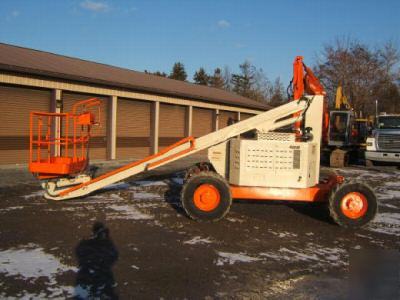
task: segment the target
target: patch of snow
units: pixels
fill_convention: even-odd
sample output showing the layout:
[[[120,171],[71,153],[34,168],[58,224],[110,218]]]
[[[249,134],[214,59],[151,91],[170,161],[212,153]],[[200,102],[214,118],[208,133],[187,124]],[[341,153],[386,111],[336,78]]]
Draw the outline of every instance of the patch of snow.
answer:
[[[72,293],[74,298],[81,299],[89,299],[89,295],[90,293],[88,289],[88,287],[80,286],[82,285],[77,285],[74,289],[73,293]]]
[[[135,207],[136,206],[140,208],[149,208],[164,207],[168,207],[168,204],[164,203],[165,202],[161,202],[157,201],[159,202],[147,202],[135,203]]]
[[[139,267],[135,265],[131,265],[131,267],[137,270],[141,269]]]
[[[0,209],[1,212],[17,210],[22,209],[25,207],[23,206],[12,206],[14,207],[9,207],[2,209]]]
[[[221,266],[225,264],[233,265],[234,264],[238,262],[248,263],[257,261],[261,260],[261,258],[249,256],[247,254],[241,253],[218,252],[217,252],[219,256],[216,263],[217,266]]]
[[[124,198],[117,194],[110,194],[108,197],[112,200],[124,200]]]
[[[271,233],[276,236],[280,238],[293,237],[297,237],[298,235],[294,233],[288,232],[287,231],[277,232],[270,230]]]
[[[151,215],[146,214],[140,211],[131,205],[110,205],[108,207],[115,211],[119,212],[119,214],[115,214],[111,216],[112,218],[117,219],[125,219],[142,220],[146,220],[153,219],[153,216]]]
[[[260,256],[269,258],[276,261],[298,262],[303,261],[313,262],[313,266],[317,266],[323,264],[327,264],[335,266],[341,266],[345,264],[345,262],[342,258],[347,252],[343,249],[339,248],[335,248],[323,247],[319,245],[312,243],[308,243],[305,247],[288,249],[289,248],[281,247],[278,251],[272,252],[259,253]]]
[[[239,223],[243,223],[244,221],[244,220],[237,218],[229,217],[225,219],[227,220],[234,223],[238,222]]]
[[[133,194],[133,198],[137,200],[146,200],[151,199],[160,198],[160,195],[158,194],[146,192],[134,192]]]
[[[172,180],[172,181],[177,184],[182,185],[183,185],[184,181],[184,178],[179,177],[175,177],[170,179]]]
[[[399,187],[400,185],[398,181],[387,181],[389,182],[385,182],[384,185],[388,187]]]
[[[150,181],[143,180],[139,181],[135,181],[134,183],[141,186],[145,187],[154,186],[167,186],[168,184],[163,181]]]
[[[29,292],[25,290],[19,291],[16,296],[9,296],[4,293],[0,293],[0,298],[3,299],[13,300],[20,299],[24,300],[39,299],[64,299],[69,298],[88,299],[89,295],[89,291],[83,287],[79,286],[74,287],[70,286],[60,286],[48,286],[45,291],[41,291],[36,293]]]
[[[293,257],[298,261],[302,261],[317,260],[319,259],[317,255],[314,253],[303,253],[285,248],[282,248],[279,250],[281,253],[285,253]]]
[[[99,195],[91,195],[86,198],[86,199],[91,200],[105,200],[107,199],[107,195],[97,194]],[[78,201],[77,201],[73,203],[78,203]],[[79,202],[80,204],[84,202],[80,202]],[[86,204],[87,202],[87,201],[85,202]]]
[[[202,238],[199,236],[195,236],[195,237],[189,240],[184,242],[184,244],[194,245],[195,244],[208,244],[213,242],[208,238]]]
[[[376,192],[378,199],[382,200],[395,199],[396,199],[400,198],[400,191],[388,189],[379,189],[377,193]]]
[[[368,229],[375,232],[387,234],[391,235],[400,236],[400,213],[378,213],[376,217],[373,222],[372,222],[368,225]]]
[[[50,284],[56,284],[56,275],[69,271],[77,271],[77,267],[68,266],[63,264],[54,256],[45,252],[42,248],[34,244],[30,244],[18,249],[14,248],[0,251],[0,273],[2,273],[6,276],[14,276],[22,279],[34,281],[40,277],[47,277]]]
[[[38,197],[42,197],[44,195],[44,191],[43,190],[39,190],[39,191],[34,192],[28,195],[21,196],[25,199],[26,200]]]
[[[127,189],[131,187],[128,183],[123,182],[119,182],[117,183],[111,184],[108,186],[101,189],[103,191],[114,190]]]
[[[379,203],[379,206],[388,208],[397,209],[398,209],[398,207],[392,204],[386,203]]]

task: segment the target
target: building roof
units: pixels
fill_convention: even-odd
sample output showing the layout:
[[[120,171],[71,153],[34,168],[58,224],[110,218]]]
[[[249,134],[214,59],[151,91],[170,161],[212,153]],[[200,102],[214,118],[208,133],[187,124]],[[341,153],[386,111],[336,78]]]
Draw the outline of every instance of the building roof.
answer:
[[[236,94],[225,90],[190,83],[171,79],[113,66],[65,56],[37,50],[1,43],[0,44],[0,70],[4,71],[8,71],[75,81],[128,89],[145,92],[197,100],[247,108],[265,110],[270,108],[270,106]]]

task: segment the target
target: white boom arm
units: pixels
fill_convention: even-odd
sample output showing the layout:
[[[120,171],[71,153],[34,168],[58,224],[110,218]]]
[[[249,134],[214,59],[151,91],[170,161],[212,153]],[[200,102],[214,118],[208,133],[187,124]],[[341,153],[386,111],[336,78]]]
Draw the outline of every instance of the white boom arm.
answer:
[[[196,139],[187,139],[174,145],[166,150],[162,151],[157,154],[127,165],[115,170],[92,179],[89,178],[82,183],[77,185],[67,187],[63,184],[53,183],[53,187],[50,193],[45,194],[46,198],[54,200],[64,200],[83,196],[117,182],[145,171],[153,169],[223,142],[253,129],[261,130],[265,132],[274,130],[278,128],[292,124],[297,121],[302,120],[303,116],[302,112],[305,111],[309,104],[307,100],[301,100],[299,101],[293,101],[245,120],[234,124]],[[323,101],[321,96],[316,96],[307,99],[313,102]],[[322,115],[316,117],[322,121]],[[296,113],[300,113],[295,116]]]

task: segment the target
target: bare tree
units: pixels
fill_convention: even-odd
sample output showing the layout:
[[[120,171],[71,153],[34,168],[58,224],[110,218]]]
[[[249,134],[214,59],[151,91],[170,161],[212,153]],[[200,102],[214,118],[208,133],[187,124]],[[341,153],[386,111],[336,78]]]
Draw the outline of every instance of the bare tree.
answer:
[[[223,84],[225,90],[231,90],[232,88],[231,83],[232,75],[229,67],[225,65],[222,73],[222,77],[224,82],[224,86]]]
[[[271,86],[271,95],[269,99],[269,104],[271,104],[273,106],[278,106],[283,104],[288,101],[287,97],[285,95],[285,89],[281,80],[280,77],[277,77],[274,82],[273,86]]]
[[[327,91],[329,99],[333,101],[336,89],[341,84],[351,104],[356,111],[363,111],[364,114],[373,114],[375,109],[375,100],[379,100],[383,107],[389,107],[391,110],[396,109],[397,105],[391,105],[400,100],[396,96],[396,91],[398,95],[398,87],[395,83],[393,74],[397,73],[395,69],[398,59],[397,49],[392,44],[388,44],[377,50],[372,50],[370,47],[355,40],[347,39],[338,39],[331,45],[326,45],[323,49],[316,67],[315,68],[317,74]]]

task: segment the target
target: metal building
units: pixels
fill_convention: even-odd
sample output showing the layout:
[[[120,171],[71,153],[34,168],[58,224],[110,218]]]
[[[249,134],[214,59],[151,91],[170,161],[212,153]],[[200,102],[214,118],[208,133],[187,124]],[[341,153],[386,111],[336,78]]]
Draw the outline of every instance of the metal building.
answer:
[[[112,66],[6,44],[0,44],[0,164],[27,163],[29,155],[29,111],[37,111],[68,112],[75,101],[91,97],[98,97],[103,100],[102,113],[102,126],[94,130],[94,137],[91,143],[91,158],[103,160],[108,159],[138,159],[153,153],[185,136],[192,135],[197,137],[226,126],[229,118],[240,120],[269,109],[266,105],[224,90],[178,81]]]

